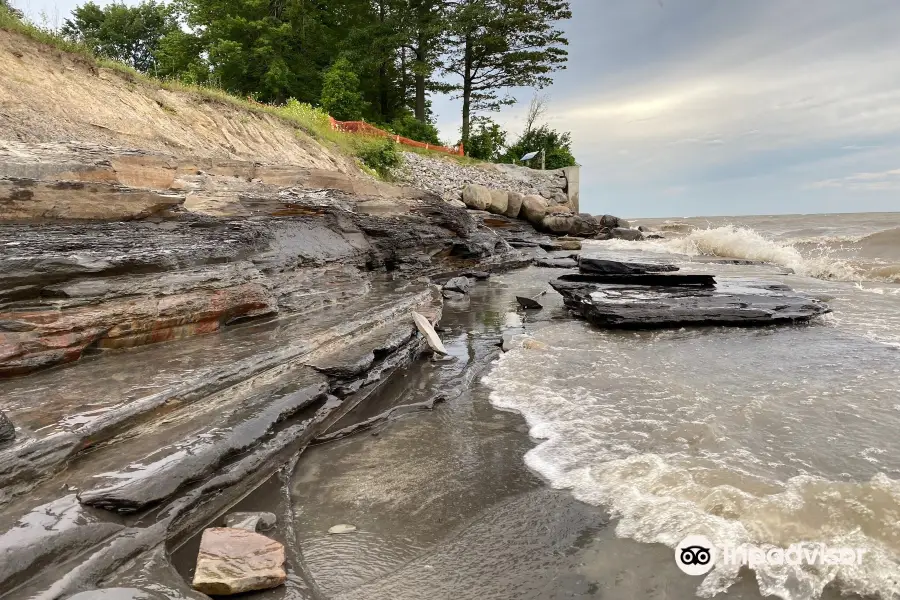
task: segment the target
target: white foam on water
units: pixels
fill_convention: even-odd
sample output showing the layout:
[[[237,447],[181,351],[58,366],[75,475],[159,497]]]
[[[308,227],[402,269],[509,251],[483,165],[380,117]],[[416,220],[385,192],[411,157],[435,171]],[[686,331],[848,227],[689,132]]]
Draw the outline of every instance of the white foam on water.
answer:
[[[528,466],[546,478],[554,488],[570,489],[578,500],[608,508],[618,520],[617,535],[643,542],[674,546],[688,534],[704,534],[718,546],[747,544],[764,549],[803,541],[866,549],[862,565],[757,567],[755,574],[761,593],[789,600],[819,599],[825,586],[835,582],[843,592],[889,598],[900,594],[900,483],[880,473],[864,481],[839,481],[813,475],[782,476],[791,461],[755,451],[728,437],[731,424],[722,420],[725,412],[756,422],[767,409],[781,419],[777,399],[760,391],[730,406],[720,398],[703,395],[700,387],[665,388],[666,375],[650,373],[673,365],[646,365],[643,354],[628,355],[625,344],[643,345],[650,354],[655,343],[670,344],[702,334],[686,331],[668,331],[633,340],[602,336],[577,322],[540,329],[534,337],[549,345],[536,361],[536,353],[516,349],[503,355],[486,379],[494,406],[523,413],[532,436],[542,441],[524,457]],[[727,589],[737,578],[737,568],[720,564],[699,583],[698,596],[710,597]],[[869,444],[859,459],[882,458],[885,450]],[[810,402],[822,402],[810,383]],[[785,412],[784,422],[797,422],[796,414]],[[825,383],[823,396],[834,387]]]
[[[838,240],[850,242],[869,238],[832,237],[780,240],[772,239],[750,228],[731,225],[703,229],[694,229],[685,235],[658,240],[633,241],[613,240],[599,243],[612,249],[646,250],[690,256],[713,256],[744,259],[764,262],[792,269],[796,274],[827,280],[900,282],[900,264],[863,262],[837,256],[839,250],[855,252],[855,247],[835,248],[833,244]]]

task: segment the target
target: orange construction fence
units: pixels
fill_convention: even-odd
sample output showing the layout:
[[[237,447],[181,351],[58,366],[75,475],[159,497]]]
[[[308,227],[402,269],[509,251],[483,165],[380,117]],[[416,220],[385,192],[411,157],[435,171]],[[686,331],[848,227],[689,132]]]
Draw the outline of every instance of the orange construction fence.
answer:
[[[464,155],[463,144],[453,148],[425,143],[414,140],[393,134],[373,126],[363,121],[338,121],[330,117],[332,129],[341,131],[381,137],[385,137],[393,139],[398,143],[410,146],[436,151],[459,155]]]

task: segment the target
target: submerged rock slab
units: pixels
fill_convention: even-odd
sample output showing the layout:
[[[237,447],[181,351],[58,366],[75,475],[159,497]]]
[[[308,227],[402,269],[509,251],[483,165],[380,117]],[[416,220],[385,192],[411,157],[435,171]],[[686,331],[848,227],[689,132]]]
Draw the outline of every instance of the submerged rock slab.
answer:
[[[196,569],[192,585],[198,591],[212,595],[232,595],[250,591],[269,589],[283,584],[286,579],[286,573],[284,569],[285,551],[282,544],[265,536],[242,529],[230,528],[210,528],[203,531]]]
[[[653,287],[621,286],[569,281],[553,281],[550,285],[563,296],[565,305],[577,315],[595,325],[606,328],[647,329],[685,326],[689,325],[762,326],[780,323],[803,322],[831,311],[828,305],[821,301],[796,294],[788,286],[755,281],[733,281],[722,283],[714,288],[693,289],[680,287]]]

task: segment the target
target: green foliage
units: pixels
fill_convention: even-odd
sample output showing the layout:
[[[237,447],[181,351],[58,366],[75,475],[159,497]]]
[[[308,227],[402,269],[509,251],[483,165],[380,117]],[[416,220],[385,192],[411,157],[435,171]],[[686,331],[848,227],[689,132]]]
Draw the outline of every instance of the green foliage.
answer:
[[[576,162],[571,152],[571,141],[569,132],[559,133],[546,125],[542,125],[523,134],[514,144],[510,146],[501,158],[501,162],[512,162],[519,159],[528,152],[545,150],[545,164],[547,169],[556,169],[568,166],[574,166]],[[539,159],[535,159],[531,167],[539,168]]]
[[[466,154],[474,158],[496,162],[501,159],[501,154],[506,144],[507,133],[501,129],[499,125],[487,118],[482,118],[477,120],[474,131],[470,135],[467,145],[465,147]]]
[[[358,76],[353,70],[350,62],[345,56],[337,59],[325,73],[322,86],[321,103],[323,109],[336,119],[342,121],[355,121],[361,119],[364,105]]]
[[[473,114],[486,111],[495,111],[516,101],[508,95],[499,95],[506,90],[513,87],[529,87],[542,88],[553,82],[549,74],[564,67],[568,55],[564,47],[568,42],[556,24],[572,17],[568,0],[453,0],[454,8],[448,21],[449,33],[446,45],[446,57],[441,67],[445,73],[459,79],[448,88],[457,92],[463,101],[462,137],[467,146]]]
[[[73,10],[73,19],[66,19],[61,30],[62,36],[89,47],[96,55],[123,62],[142,72],[149,72],[157,64],[156,53],[160,40],[164,36],[179,29],[172,11],[168,6],[149,0],[133,7],[122,3],[114,3],[101,7],[91,1]]]
[[[195,35],[176,29],[165,36],[160,40],[156,51],[156,62],[155,74],[160,77],[178,79],[184,83],[196,85],[205,85],[210,83],[210,68],[208,63],[202,55],[204,49],[202,40]]]
[[[13,20],[19,20],[23,19],[23,13],[14,7],[6,0],[0,0],[0,23],[6,19]]]
[[[428,121],[423,122],[417,119],[412,115],[407,113],[391,122],[389,127],[392,132],[404,137],[418,141],[437,145],[441,145],[438,129],[434,124]]]
[[[284,106],[279,108],[279,112],[291,118],[293,118],[303,123],[313,130],[319,131],[330,128],[329,114],[320,108],[314,107],[309,104],[302,103],[291,97]]]
[[[358,158],[367,166],[375,171],[384,178],[390,178],[392,170],[398,167],[402,164],[402,157],[396,144],[388,138],[361,138],[361,143],[358,149],[357,154]]]

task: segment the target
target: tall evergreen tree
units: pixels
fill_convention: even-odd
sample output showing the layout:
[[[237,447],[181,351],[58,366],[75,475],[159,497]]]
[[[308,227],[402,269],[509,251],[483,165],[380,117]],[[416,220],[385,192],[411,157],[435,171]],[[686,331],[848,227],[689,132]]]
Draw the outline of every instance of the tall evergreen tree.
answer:
[[[463,100],[462,119],[462,137],[464,144],[468,141],[473,114],[478,112],[499,110],[501,106],[515,103],[509,95],[499,96],[502,91],[514,87],[526,86],[541,88],[551,83],[550,73],[563,68],[568,55],[564,47],[568,43],[558,25],[560,21],[570,18],[569,0],[453,0],[454,5],[449,23],[448,53],[443,65],[445,72],[456,76],[461,80],[452,86]]]

